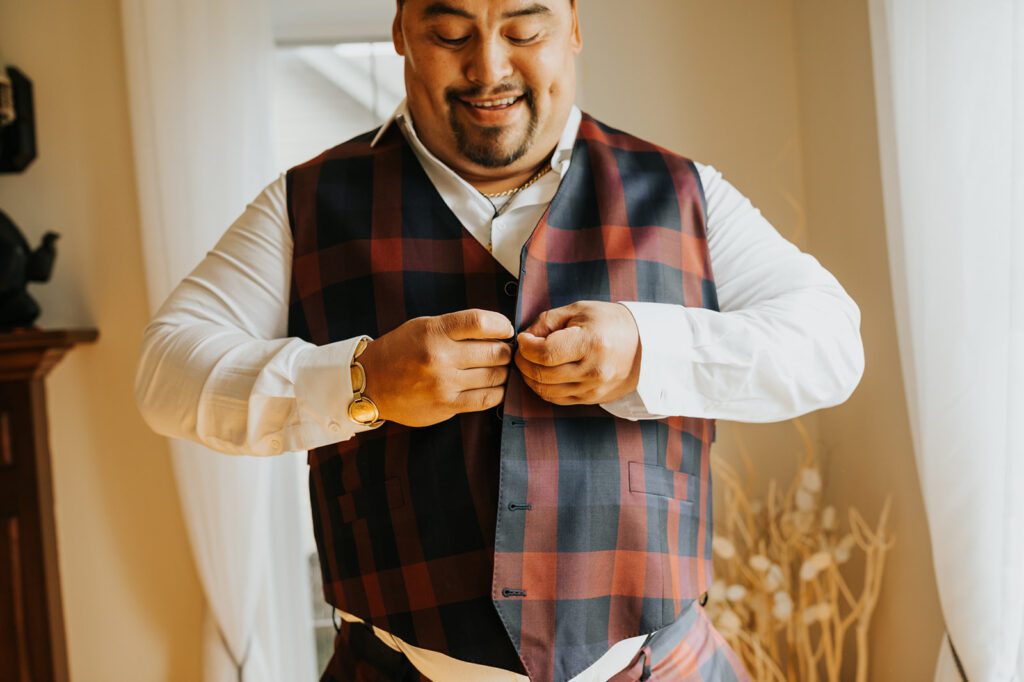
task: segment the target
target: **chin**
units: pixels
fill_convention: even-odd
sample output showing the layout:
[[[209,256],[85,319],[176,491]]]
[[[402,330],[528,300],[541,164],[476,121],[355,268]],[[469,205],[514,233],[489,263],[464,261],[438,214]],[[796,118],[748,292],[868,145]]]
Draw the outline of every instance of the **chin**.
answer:
[[[535,132],[527,127],[527,130],[478,129],[471,135],[464,135],[463,131],[455,131],[456,147],[461,157],[480,167],[492,170],[511,167],[529,153],[535,141]]]

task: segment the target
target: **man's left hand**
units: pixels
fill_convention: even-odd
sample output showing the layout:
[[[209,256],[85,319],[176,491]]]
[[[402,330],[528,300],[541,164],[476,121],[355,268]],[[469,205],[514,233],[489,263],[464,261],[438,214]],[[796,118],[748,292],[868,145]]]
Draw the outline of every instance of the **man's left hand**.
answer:
[[[638,329],[632,314],[625,306],[615,303],[592,301],[579,302],[544,312],[525,330],[518,335],[518,348],[514,360],[528,386],[546,401],[560,405],[581,404],[595,404],[613,401],[635,390],[639,379],[641,348]]]

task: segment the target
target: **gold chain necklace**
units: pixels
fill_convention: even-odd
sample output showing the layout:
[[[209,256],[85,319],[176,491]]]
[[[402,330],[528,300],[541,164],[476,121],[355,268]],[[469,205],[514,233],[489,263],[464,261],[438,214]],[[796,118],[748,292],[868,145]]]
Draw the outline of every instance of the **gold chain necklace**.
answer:
[[[481,192],[486,198],[499,198],[507,196],[512,196],[530,187],[546,174],[552,170],[551,164],[547,163],[536,173],[525,182],[516,188],[495,193],[489,193]]]
[[[489,199],[499,198],[507,196],[510,197],[501,207],[495,210],[494,219],[503,214],[505,210],[511,205],[513,196],[526,189],[535,183],[553,169],[549,162],[536,173],[521,185],[513,189],[495,193],[488,193],[480,192],[483,196]],[[493,253],[493,241],[485,246],[489,253]]]

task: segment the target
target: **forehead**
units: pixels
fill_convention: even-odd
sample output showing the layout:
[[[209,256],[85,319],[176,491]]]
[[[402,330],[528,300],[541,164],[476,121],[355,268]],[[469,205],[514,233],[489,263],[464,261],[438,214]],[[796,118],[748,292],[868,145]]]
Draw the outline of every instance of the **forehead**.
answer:
[[[566,12],[571,6],[570,0],[406,0],[406,8],[426,19],[441,17],[453,17],[483,21],[499,21],[525,17],[553,18]]]

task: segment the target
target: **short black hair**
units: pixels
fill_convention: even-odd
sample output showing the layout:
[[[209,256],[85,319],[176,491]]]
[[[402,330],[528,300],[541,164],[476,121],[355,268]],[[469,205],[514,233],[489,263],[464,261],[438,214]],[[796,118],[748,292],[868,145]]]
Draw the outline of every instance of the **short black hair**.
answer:
[[[405,0],[397,0],[398,7],[401,8],[405,5]],[[570,0],[570,4],[575,4],[575,0]]]

